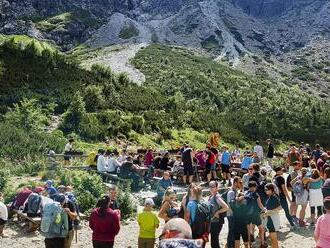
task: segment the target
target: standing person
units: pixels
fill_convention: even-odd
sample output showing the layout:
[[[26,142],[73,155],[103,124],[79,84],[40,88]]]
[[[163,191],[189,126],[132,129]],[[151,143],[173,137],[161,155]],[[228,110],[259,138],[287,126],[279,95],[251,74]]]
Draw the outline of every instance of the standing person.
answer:
[[[234,233],[235,229],[234,222],[233,211],[230,209],[228,212],[227,210],[228,229],[227,244],[227,248],[234,248],[235,246],[235,238]],[[243,184],[243,183],[240,177],[236,176],[235,176],[233,180],[233,184],[231,188],[229,190],[226,196],[227,198],[227,203],[230,207],[230,204],[236,200],[236,196],[238,195],[238,190],[242,188]]]
[[[190,200],[191,200],[192,190],[192,189],[197,186],[196,185],[195,183],[191,183],[188,187],[187,189],[187,193],[183,196],[181,203],[180,212],[179,210],[178,216],[179,218],[183,218],[183,220],[187,210],[187,206]]]
[[[169,165],[170,160],[169,157],[169,152],[165,152],[165,153],[161,160],[159,164],[159,169],[163,171],[167,171],[169,168],[170,170]]]
[[[273,168],[273,164],[274,152],[274,147],[272,143],[272,140],[271,139],[267,139],[266,141],[268,145],[267,151],[267,155],[266,155],[268,163],[271,168]]]
[[[315,151],[314,149],[311,155],[312,158],[316,163],[317,161],[321,156],[322,154],[322,152],[321,148],[319,144],[316,144],[315,149]]]
[[[324,172],[323,176],[324,182],[322,188],[322,192],[323,198],[328,197],[326,196],[330,196],[330,169],[329,167],[324,170]]]
[[[250,181],[248,185],[249,189],[245,194],[243,197],[247,202],[247,213],[246,213],[248,217],[248,231],[251,243],[252,242],[254,242],[254,232],[255,226],[257,226],[259,231],[260,245],[261,248],[268,247],[265,245],[264,234],[265,232],[260,216],[261,211],[264,211],[264,207],[261,201],[261,199],[258,193],[256,192],[258,184],[254,181]]]
[[[146,167],[150,167],[153,163],[154,158],[152,149],[150,148],[149,148],[146,153],[144,157],[144,166]]]
[[[287,187],[286,189],[285,179],[283,176],[283,168],[281,167],[276,167],[274,170],[276,174],[273,179],[274,183],[277,187],[279,191],[279,195],[280,203],[285,213],[286,217],[289,222],[291,227],[293,227],[295,226],[293,220],[293,219],[290,213],[287,200],[290,202],[288,203],[292,203],[291,199],[288,192]]]
[[[280,199],[276,193],[276,187],[274,184],[270,183],[265,186],[266,195],[267,194],[269,198],[267,200],[265,206],[266,210],[264,214],[263,215],[264,218],[267,218],[267,225],[266,225],[269,232],[269,236],[271,240],[271,247],[273,248],[277,248],[279,247],[278,243],[277,232],[279,230],[280,226],[280,217],[279,212],[281,209]]]
[[[220,248],[219,241],[219,235],[221,231],[222,227],[224,223],[224,219],[221,215],[221,214],[226,213],[229,209],[228,205],[222,200],[221,195],[217,192],[219,192],[218,182],[216,181],[212,181],[209,183],[209,187],[211,195],[208,201],[211,206],[212,206],[211,211],[211,222],[210,227],[211,241],[211,247],[214,248]]]
[[[227,186],[230,187],[231,187],[232,183],[231,182],[230,165],[231,160],[231,156],[228,150],[228,148],[227,146],[223,146],[222,148],[223,150],[221,158],[221,167],[224,180],[223,183],[224,185],[226,181],[226,179],[228,179],[228,183]]]
[[[317,160],[316,166],[320,173],[323,174],[324,168],[328,158],[328,154],[326,153],[322,153],[322,155]]]
[[[111,208],[119,217],[120,220],[121,212],[117,201],[117,197],[118,189],[116,185],[111,185],[111,187],[109,187],[109,193],[110,201],[109,208]]]
[[[164,195],[164,193],[168,187],[173,187],[173,184],[171,179],[170,178],[170,173],[168,171],[164,171],[162,179],[159,182],[157,189],[157,194],[158,198],[162,199]]]
[[[263,147],[261,146],[259,141],[256,141],[256,144],[253,150],[254,154],[255,152],[262,163],[263,162],[264,156]]]
[[[291,190],[291,197],[292,201],[290,203],[290,213],[294,222],[298,223],[299,220],[296,215],[297,214],[297,210],[296,197],[292,187],[291,181],[295,179],[300,173],[301,165],[299,161],[295,161],[293,164],[294,167],[292,172],[288,175],[286,185],[287,183],[287,188],[290,192]]]
[[[330,197],[326,197],[324,200],[324,206],[326,213],[319,217],[317,221],[315,230],[314,234],[314,238],[316,243],[316,248],[323,248],[330,247],[330,227],[329,229],[330,223]]]
[[[3,198],[1,194],[0,195],[0,236],[1,238],[5,237],[3,230],[4,231],[5,224],[7,223],[8,219],[8,212],[7,207],[3,202]]]
[[[302,159],[301,156],[297,150],[295,146],[291,146],[290,150],[288,154],[288,161],[287,161],[289,168],[289,173],[293,172],[294,168],[294,164],[297,160],[300,164]]]
[[[241,169],[245,170],[249,170],[248,169],[253,162],[252,155],[250,152],[251,151],[248,151],[244,152],[244,154],[241,165]]]
[[[216,178],[216,156],[214,152],[208,147],[206,151],[206,170],[207,178],[208,182],[210,182],[212,178],[212,177]]]
[[[110,196],[103,196],[99,201],[97,205],[101,206],[92,211],[89,221],[89,227],[92,229],[93,233],[92,235],[93,245],[94,248],[112,248],[114,245],[115,236],[119,233],[120,225],[119,216],[109,207],[110,203]]]
[[[165,223],[171,219],[178,216],[179,210],[180,210],[178,205],[176,202],[176,195],[174,190],[172,190],[174,189],[170,187],[165,191],[164,195],[160,210],[158,216],[160,218],[164,219]]]
[[[242,178],[243,184],[243,189],[244,191],[248,191],[249,187],[248,186],[250,180],[253,175],[253,168],[254,167],[250,166],[249,165],[248,172],[244,174]]]
[[[315,224],[315,218],[316,208],[317,210],[317,216],[319,217],[322,215],[323,211],[323,199],[322,190],[323,180],[321,179],[319,171],[317,169],[313,169],[312,172],[311,179],[309,185],[309,203],[311,211],[311,226],[313,227]]]
[[[156,230],[159,226],[159,220],[155,213],[152,212],[152,211],[154,204],[153,200],[150,197],[145,200],[143,212],[138,215],[138,223],[140,228],[138,242],[138,248],[153,248],[155,243],[155,234]]]
[[[71,138],[67,141],[69,142],[65,145],[64,152],[64,165],[70,165],[70,162],[71,156],[69,155],[73,150],[74,139],[72,138]]]
[[[190,184],[192,183],[194,171],[193,170],[193,152],[191,148],[187,145],[186,145],[184,150],[182,154],[182,159],[184,170],[184,174],[183,179],[184,183]],[[188,177],[188,183],[187,180],[187,175]]]

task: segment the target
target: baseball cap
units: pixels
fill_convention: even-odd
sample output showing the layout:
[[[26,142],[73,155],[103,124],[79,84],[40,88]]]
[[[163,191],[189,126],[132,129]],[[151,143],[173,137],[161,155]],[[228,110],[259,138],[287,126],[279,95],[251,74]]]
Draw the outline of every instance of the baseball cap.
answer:
[[[145,200],[145,204],[144,205],[154,206],[154,202],[152,198],[148,198]]]

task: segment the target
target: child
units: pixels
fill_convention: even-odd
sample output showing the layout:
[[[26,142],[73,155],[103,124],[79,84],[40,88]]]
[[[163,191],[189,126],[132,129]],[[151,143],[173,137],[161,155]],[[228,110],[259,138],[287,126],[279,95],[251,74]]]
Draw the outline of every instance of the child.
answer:
[[[156,230],[159,226],[159,220],[156,215],[152,211],[154,204],[153,200],[151,198],[147,198],[145,201],[144,208],[143,212],[138,215],[138,222],[140,229],[138,241],[138,247],[141,248],[153,248],[155,243],[155,234]]]
[[[317,220],[316,227],[314,234],[314,238],[316,242],[316,246],[317,248],[330,247],[330,231],[329,227],[330,223],[330,197],[326,197],[324,200],[324,207],[326,211],[326,213],[324,214]]]

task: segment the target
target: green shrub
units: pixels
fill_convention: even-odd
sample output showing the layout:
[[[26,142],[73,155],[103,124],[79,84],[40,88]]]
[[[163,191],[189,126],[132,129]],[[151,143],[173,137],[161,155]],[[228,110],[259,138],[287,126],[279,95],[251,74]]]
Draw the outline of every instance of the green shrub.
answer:
[[[130,187],[130,183],[121,183],[123,184],[119,184],[118,189],[117,199],[119,207],[120,207],[121,215],[122,219],[127,219],[131,217],[134,213],[136,209],[133,203],[133,199],[132,199]]]
[[[3,169],[1,169],[0,172],[0,192],[3,192],[7,185],[9,178],[10,174],[9,170]]]

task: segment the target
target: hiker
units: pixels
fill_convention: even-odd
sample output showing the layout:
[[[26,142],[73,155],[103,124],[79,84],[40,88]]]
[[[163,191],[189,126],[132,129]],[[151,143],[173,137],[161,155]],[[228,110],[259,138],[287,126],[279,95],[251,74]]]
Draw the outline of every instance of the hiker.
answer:
[[[219,189],[218,182],[216,181],[211,181],[209,184],[209,188],[211,195],[208,201],[211,206],[211,221],[210,225],[211,243],[211,247],[214,248],[220,248],[219,241],[219,237],[222,227],[224,223],[224,215],[229,209],[228,205],[224,201],[221,197],[222,196],[218,193]]]
[[[244,174],[242,178],[243,184],[243,190],[246,191],[249,189],[248,184],[253,174],[253,168],[254,167],[250,166],[249,165],[248,172]]]
[[[273,168],[273,164],[274,152],[274,147],[272,143],[272,140],[271,139],[267,139],[266,141],[268,145],[266,158],[268,162],[268,165],[272,168]]]
[[[322,152],[321,148],[319,144],[316,144],[315,146],[315,150],[313,150],[311,156],[314,161],[317,162],[318,159],[322,156]]]
[[[187,210],[187,206],[189,201],[191,200],[192,190],[196,185],[195,183],[191,183],[188,187],[187,189],[187,193],[183,196],[181,203],[180,212],[179,210],[178,217],[184,219],[185,214]]]
[[[168,187],[173,187],[173,184],[171,179],[170,178],[170,173],[167,171],[165,171],[161,180],[159,181],[157,189],[157,197],[160,199],[162,199],[164,195],[164,193]]]
[[[107,161],[107,172],[111,173],[115,173],[117,172],[117,168],[121,166],[120,165],[115,156],[114,153],[110,153],[109,156],[108,160]]]
[[[323,175],[324,182],[322,188],[322,192],[323,198],[327,198],[325,197],[330,196],[330,169],[329,167],[325,169]]]
[[[330,247],[330,227],[329,229],[330,223],[330,197],[326,197],[323,202],[326,213],[319,217],[317,221],[316,226],[314,233],[314,237],[316,244],[316,248]]]
[[[231,188],[229,189],[225,196],[227,199],[227,201],[226,201],[229,207],[232,202],[235,202],[236,198],[236,197],[238,194],[238,190],[242,189],[243,185],[243,183],[240,177],[239,176],[235,176],[233,180],[233,183]],[[235,246],[235,238],[234,236],[235,228],[239,228],[240,227],[235,227],[234,222],[233,212],[230,208],[228,212],[227,210],[228,229],[227,242],[227,247],[230,248],[234,248]]]
[[[75,139],[71,138],[67,141],[69,142],[65,145],[64,152],[64,165],[70,165],[70,161],[72,157],[69,155],[73,150],[73,146],[74,140]]]
[[[298,166],[298,169],[297,173],[302,175],[297,175],[293,179],[291,173],[290,184],[292,188],[292,191],[294,194],[293,200],[295,200],[295,206],[294,211],[295,209],[294,216],[296,212],[299,205],[301,205],[301,209],[299,213],[299,219],[297,220],[300,227],[305,227],[306,225],[305,220],[304,222],[306,208],[307,208],[309,194],[308,193],[307,186],[309,182],[309,178],[307,176],[307,169],[305,168],[301,168],[301,163],[299,162],[294,164],[296,165],[294,166]],[[295,216],[292,217],[295,219]],[[289,181],[289,176],[288,178]]]
[[[149,167],[152,166],[154,157],[153,154],[153,152],[151,148],[149,148],[146,153],[144,157],[144,165],[145,167]]]
[[[288,166],[289,170],[289,173],[293,172],[294,168],[294,164],[296,161],[301,162],[301,156],[298,152],[295,146],[293,145],[292,145],[288,154],[287,159]]]
[[[246,151],[248,152],[244,152],[244,154],[241,164],[241,169],[245,170],[249,170],[248,169],[252,163],[252,159],[250,151]]]
[[[191,200],[189,201],[187,206],[187,210],[185,213],[185,217],[184,219],[188,222],[191,227],[192,231],[192,238],[195,239],[200,239],[204,240],[204,246],[207,241],[208,243],[208,238],[210,230],[210,224],[211,216],[210,209],[209,205],[205,202],[202,201],[202,191],[200,186],[195,186],[192,190]]]
[[[316,208],[317,210],[317,216],[320,217],[323,213],[323,200],[322,189],[323,181],[320,176],[320,172],[316,169],[313,169],[312,172],[311,178],[308,186],[309,190],[309,204],[311,212],[311,226],[314,227],[315,223],[315,218]]]
[[[100,206],[93,210],[90,216],[89,222],[89,226],[93,232],[92,236],[93,248],[101,248],[106,247],[110,248],[114,247],[114,243],[115,237],[119,232],[120,228],[120,221],[118,215],[109,207],[110,203],[110,197],[106,195],[102,196],[97,205]]]
[[[324,168],[326,164],[328,158],[328,154],[326,153],[321,153],[323,154],[319,157],[321,158],[318,158],[316,165],[318,170],[319,170],[321,174],[323,174]]]
[[[273,179],[274,183],[277,187],[279,192],[279,197],[281,206],[283,209],[285,213],[285,215],[290,224],[291,228],[294,228],[295,226],[292,216],[291,217],[290,213],[287,200],[288,200],[290,204],[292,201],[289,195],[285,182],[285,178],[283,177],[284,169],[281,167],[275,167],[274,170],[276,174]]]
[[[229,187],[232,185],[231,180],[230,168],[231,156],[228,150],[228,148],[227,146],[223,146],[222,148],[221,165],[221,169],[223,177],[223,185],[227,184],[226,183],[226,180],[228,180],[227,186]]]
[[[214,179],[215,178],[217,177],[216,172],[216,156],[209,147],[208,147],[206,151],[206,163],[205,161],[206,173],[208,182],[210,182],[213,176]]]
[[[255,226],[257,226],[259,231],[260,247],[262,248],[266,247],[264,239],[264,235],[265,231],[260,217],[260,213],[265,210],[263,205],[261,201],[260,195],[255,191],[257,191],[257,187],[258,185],[256,181],[250,181],[248,185],[249,189],[242,198],[244,198],[247,202],[247,211],[246,213],[248,217],[248,231],[250,239],[250,243],[255,241],[254,236],[254,232]]]
[[[184,184],[188,184],[192,183],[194,173],[193,168],[193,152],[191,148],[187,145],[186,145],[184,150],[182,154],[182,159],[184,170],[183,182]],[[187,178],[188,176],[188,180],[187,182]]]
[[[105,156],[105,150],[101,149],[100,148],[99,153],[97,160],[97,171],[102,172],[106,172],[107,170],[107,162]]]
[[[153,206],[154,206],[154,202],[150,197],[145,200],[143,212],[138,214],[138,216],[137,220],[140,228],[138,240],[138,247],[141,248],[153,248],[155,244],[155,234],[156,230],[159,226],[159,220],[156,214],[152,212]]]
[[[109,188],[110,205],[109,206],[112,210],[116,210],[120,212],[119,207],[117,201],[117,192],[118,190],[116,185],[111,185]]]
[[[53,186],[53,181],[51,180],[47,180],[44,186],[45,190],[47,193],[49,198],[53,199],[53,198],[56,194],[57,193],[57,189]]]
[[[0,236],[1,238],[5,237],[4,233],[4,229],[6,222],[7,224],[8,218],[8,211],[7,207],[4,203],[3,197],[1,193],[0,194]]]
[[[165,152],[165,153],[161,160],[159,164],[159,169],[163,171],[166,171],[170,169],[169,164],[170,160],[169,159],[169,152]]]
[[[41,194],[44,190],[44,188],[42,187],[36,187],[33,191],[33,193],[31,193],[26,201],[24,211],[22,212],[26,212],[28,217],[41,217],[42,207],[43,206],[42,202],[42,198]]]
[[[135,170],[138,166],[133,164],[131,155],[126,158],[126,161],[121,165],[120,170],[119,176],[125,179],[131,179],[132,181],[132,189],[136,190],[139,188],[139,184],[141,180],[141,178]]]
[[[178,216],[179,210],[180,210],[178,205],[176,202],[176,196],[175,192],[172,187],[170,187],[165,190],[163,199],[160,210],[158,216],[160,218],[164,219],[165,223],[171,219]]]
[[[66,213],[63,207],[65,203],[66,199],[63,194],[57,194],[54,198],[54,202],[45,205],[41,222],[41,233],[45,238],[45,244],[46,248],[66,248],[65,243],[65,239],[68,235],[68,218]]]
[[[257,156],[262,163],[264,158],[263,148],[260,144],[260,142],[258,141],[256,141],[256,144],[253,150],[253,152],[257,154]]]
[[[274,248],[279,248],[278,244],[277,231],[279,230],[280,226],[280,217],[279,212],[281,209],[280,199],[276,193],[276,187],[274,184],[270,183],[265,186],[265,190],[268,197],[268,198],[265,205],[266,211],[262,214],[262,218],[267,220],[267,222],[266,226],[268,230],[270,239],[271,239],[271,247]]]
[[[29,185],[28,185],[19,192],[18,192],[14,198],[10,207],[9,208],[9,218],[11,218],[13,216],[14,212],[13,210],[17,210],[25,208],[24,207],[24,205],[29,196],[32,192],[32,187]]]
[[[169,220],[164,226],[160,239],[160,248],[175,248],[180,247],[199,248],[204,246],[204,241],[201,239],[192,239],[192,231],[190,225],[184,220],[180,218],[176,218]]]

